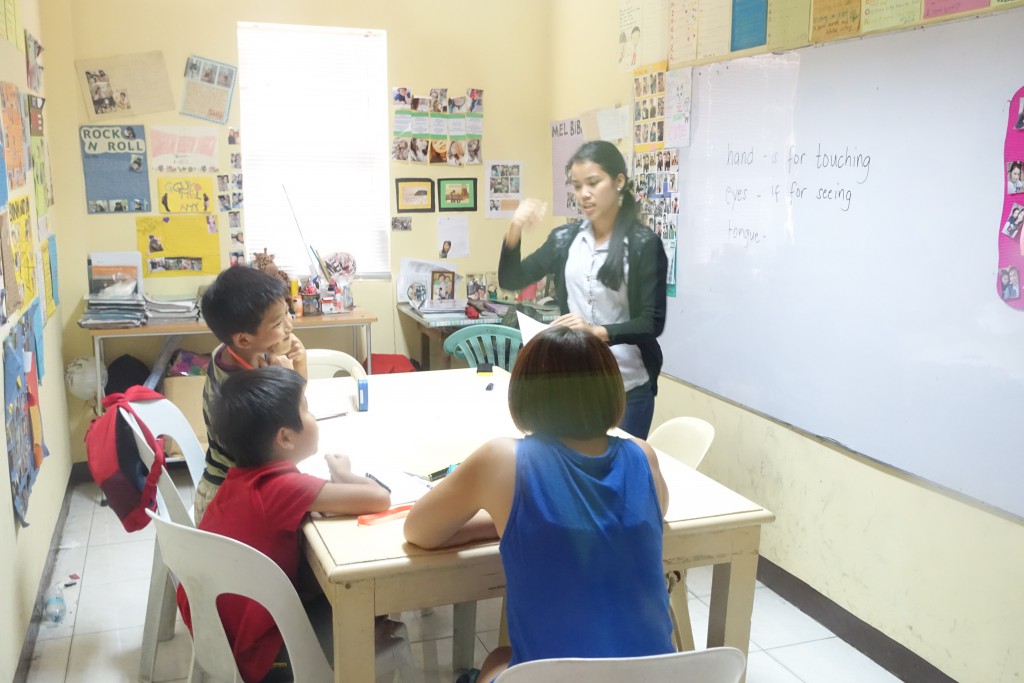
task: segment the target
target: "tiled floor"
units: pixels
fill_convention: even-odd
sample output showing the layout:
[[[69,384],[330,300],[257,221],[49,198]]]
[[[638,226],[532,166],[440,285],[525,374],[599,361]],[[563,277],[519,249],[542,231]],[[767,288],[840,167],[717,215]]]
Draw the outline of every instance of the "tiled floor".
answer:
[[[28,678],[28,683],[134,683],[138,678],[140,648],[154,545],[153,526],[128,535],[112,512],[99,506],[98,488],[89,481],[73,489],[71,504],[54,570],[54,580],[73,581],[72,574],[81,577],[74,586],[64,589],[68,610],[64,623],[52,628],[41,627]],[[886,683],[899,680],[761,584],[756,590],[747,678],[748,683]],[[408,626],[413,654],[423,683],[449,683],[455,679],[451,669],[452,614],[449,606],[425,616],[417,612],[405,612],[401,618]],[[177,683],[186,680],[190,659],[190,638],[179,619],[175,639],[161,644],[157,660],[156,680]],[[696,643],[705,641],[711,576],[710,567],[694,569],[688,573],[689,605]],[[481,603],[478,611],[477,666],[495,645],[501,602],[492,600]],[[173,476],[188,479],[183,467]],[[182,494],[190,501],[190,487],[185,486]]]

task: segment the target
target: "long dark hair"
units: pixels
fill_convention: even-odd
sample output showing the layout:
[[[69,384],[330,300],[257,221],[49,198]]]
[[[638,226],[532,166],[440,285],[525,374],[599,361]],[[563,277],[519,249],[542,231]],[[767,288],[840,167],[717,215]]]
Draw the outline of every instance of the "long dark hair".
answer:
[[[610,142],[598,140],[584,143],[566,163],[566,175],[570,174],[573,165],[580,162],[593,162],[602,168],[613,180],[620,174],[624,177],[625,181],[621,194],[622,202],[617,215],[609,241],[607,259],[598,272],[598,280],[611,290],[618,290],[624,282],[625,236],[636,219],[637,205],[632,192],[632,185],[628,175],[625,160],[617,148]]]

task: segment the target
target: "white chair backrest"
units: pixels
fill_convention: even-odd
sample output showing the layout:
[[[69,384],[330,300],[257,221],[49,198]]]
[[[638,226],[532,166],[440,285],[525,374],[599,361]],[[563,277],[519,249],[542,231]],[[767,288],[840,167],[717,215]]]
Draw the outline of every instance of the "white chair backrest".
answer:
[[[656,428],[647,438],[647,442],[653,447],[669,455],[694,469],[698,467],[708,450],[715,436],[714,425],[700,418],[688,416],[672,418]]]
[[[216,605],[217,596],[224,594],[238,594],[258,602],[269,611],[281,632],[289,653],[296,681],[330,683],[334,676],[292,583],[278,565],[264,554],[236,540],[174,523],[151,513],[165,563],[183,585],[189,600],[193,629],[193,657],[202,671],[216,679],[226,681],[241,681]]]
[[[197,485],[205,468],[205,452],[186,417],[172,402],[166,399],[131,402],[132,409],[155,436],[169,436],[179,445],[182,451],[194,485]]]
[[[355,358],[345,352],[329,349],[308,349],[306,353],[308,379],[332,378],[340,371],[345,372],[357,379],[365,379],[367,376],[364,368]]]
[[[186,505],[165,467],[157,481],[159,511],[161,515],[180,524],[194,526],[191,510],[192,506]],[[140,457],[147,468],[152,468],[155,456],[146,440],[133,415],[122,408],[119,408],[122,416],[131,428],[133,433]],[[155,431],[146,423],[151,432]]]
[[[646,657],[599,659],[554,659],[526,662],[509,668],[495,679],[495,683],[577,683],[584,680],[593,683],[621,683],[625,681],[677,681],[681,683],[738,683],[745,670],[745,657],[740,650],[728,646],[697,651],[682,652]]]

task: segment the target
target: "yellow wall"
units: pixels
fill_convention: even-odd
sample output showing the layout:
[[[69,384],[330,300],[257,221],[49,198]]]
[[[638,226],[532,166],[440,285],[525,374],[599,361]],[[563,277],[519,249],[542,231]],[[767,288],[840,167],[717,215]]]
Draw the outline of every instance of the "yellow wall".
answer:
[[[71,67],[75,59],[163,49],[176,102],[181,100],[178,70],[190,53],[234,63],[236,21],[270,21],[379,28],[389,31],[389,84],[408,84],[414,88],[479,86],[486,89],[485,158],[522,159],[527,165],[526,194],[548,198],[550,191],[548,120],[630,100],[630,76],[616,72],[616,2],[526,0],[516,3],[454,1],[427,3],[398,0],[378,4],[305,1],[139,2],[135,0],[46,0],[43,17],[50,141],[57,205],[52,210],[59,233],[65,360],[92,352],[87,337],[76,326],[85,287],[84,261],[87,251],[135,248],[130,216],[87,216],[76,128],[87,120]],[[779,519],[764,532],[763,555],[962,682],[1018,680],[1024,670],[1024,649],[1014,646],[1024,624],[1024,585],[1017,576],[1024,563],[1024,526],[936,491],[929,487],[665,377],[657,403],[656,423],[678,414],[696,414],[714,422],[719,434],[701,469],[775,512]],[[23,633],[72,458],[60,428],[64,388],[52,381],[44,387],[44,419],[51,451],[32,499],[33,526],[19,531],[0,530],[0,553],[17,555],[13,567],[0,562],[0,591],[20,599],[0,602],[0,626],[8,633]],[[375,311],[374,351],[417,354],[412,328],[396,320],[392,283],[363,283],[356,287],[357,303]],[[470,216],[472,256],[455,262],[462,273],[492,269],[505,225],[484,219],[481,213]],[[435,252],[436,215],[414,216],[412,233],[392,233],[392,267],[404,256],[427,256]],[[82,459],[81,433],[88,416],[74,398],[68,405],[74,459]],[[0,648],[0,679],[9,678],[17,662],[17,642]],[[200,123],[169,112],[130,121],[170,124]],[[57,323],[47,327],[48,355],[61,354]],[[0,74],[12,73],[14,58],[0,46]],[[109,358],[123,351],[152,356],[152,344],[139,349],[122,345]],[[526,238],[528,248],[541,242],[545,229]],[[406,168],[393,164],[392,175],[405,175]],[[480,177],[484,167],[469,167],[468,174]],[[237,101],[230,119],[238,122]],[[48,367],[60,368],[58,357]]]
[[[685,413],[706,418],[717,427],[716,439],[701,470],[776,513],[778,519],[764,530],[761,554],[959,681],[984,683],[1024,679],[1024,651],[1019,642],[1024,629],[1024,525],[939,492],[928,485],[698,391],[686,384],[662,377],[654,422]],[[553,23],[557,27],[553,51],[552,118],[567,117],[592,108],[630,102],[630,76],[616,72],[615,3],[596,11],[593,1],[561,0],[553,4]]]
[[[40,397],[44,439],[50,455],[44,460],[31,494],[28,511],[29,526],[20,528],[14,519],[9,476],[5,458],[3,468],[6,481],[0,488],[0,557],[6,558],[0,564],[0,631],[10,635],[0,640],[0,680],[12,680],[24,641],[16,635],[26,631],[69,476],[71,464],[68,439],[63,370],[61,318],[59,311],[47,324],[44,331],[44,359],[47,372],[40,386]],[[18,85],[22,92],[27,92],[24,52],[4,41],[0,43],[0,79]],[[40,3],[34,0],[19,3],[24,26],[45,45],[55,36],[41,30]],[[67,233],[67,227],[51,218],[50,229],[58,235],[58,245]],[[34,208],[34,197],[30,178],[27,188],[17,190],[18,197],[27,191]],[[7,446],[4,430],[0,427],[0,437]],[[48,72],[44,78],[44,87],[48,80]]]

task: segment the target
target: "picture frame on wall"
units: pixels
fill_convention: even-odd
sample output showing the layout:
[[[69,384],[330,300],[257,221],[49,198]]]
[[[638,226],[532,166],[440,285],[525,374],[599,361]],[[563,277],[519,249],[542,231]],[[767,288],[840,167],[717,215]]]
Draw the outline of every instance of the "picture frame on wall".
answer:
[[[435,212],[435,201],[433,180],[429,178],[398,178],[395,180],[396,186],[396,212],[401,213]]]
[[[439,178],[437,182],[437,190],[439,202],[439,211],[443,212],[466,211],[477,211],[477,182],[475,178]]]

